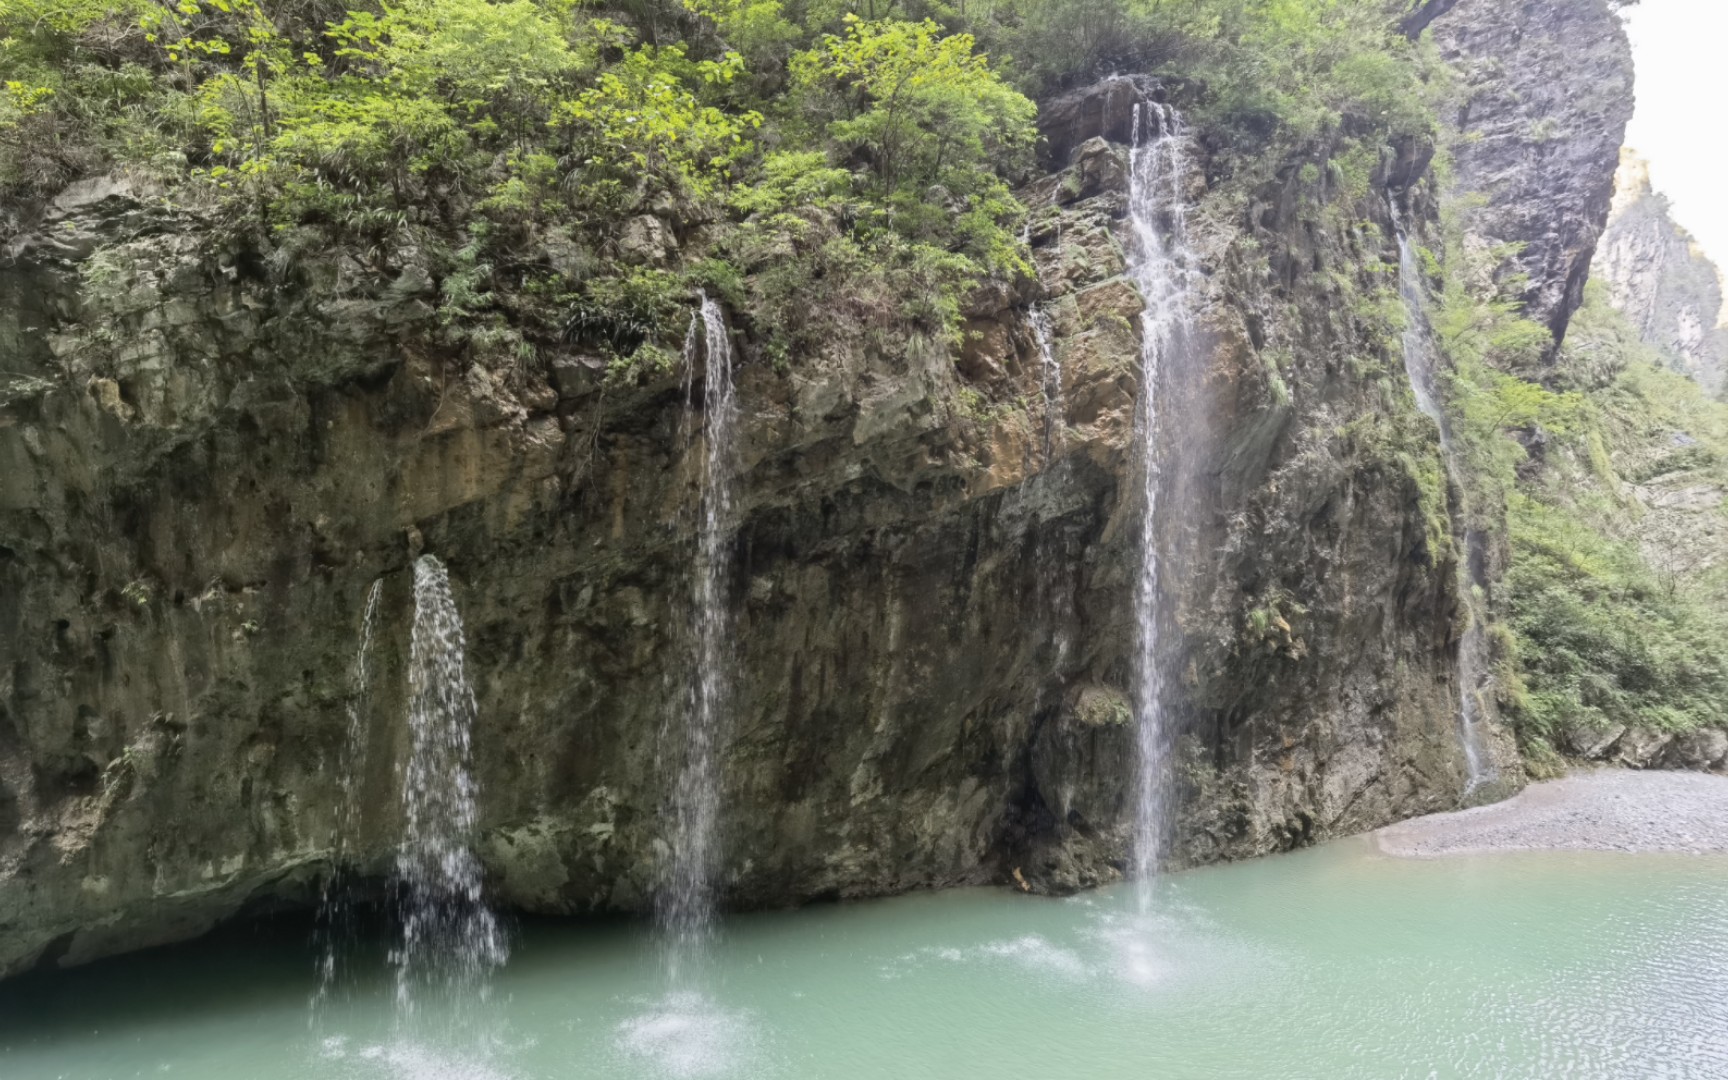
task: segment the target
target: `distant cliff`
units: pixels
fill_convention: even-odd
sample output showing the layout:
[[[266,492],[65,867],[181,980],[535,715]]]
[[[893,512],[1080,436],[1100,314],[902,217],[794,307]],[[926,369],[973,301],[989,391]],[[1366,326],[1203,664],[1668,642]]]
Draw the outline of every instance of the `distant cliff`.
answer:
[[[1500,276],[1522,275],[1525,314],[1548,327],[1558,347],[1573,313],[1581,306],[1593,256],[1611,205],[1614,167],[1634,105],[1631,49],[1613,0],[1463,0],[1431,26],[1434,39],[1460,76],[1461,100],[1454,120],[1461,137],[1454,147],[1456,188],[1472,197],[1463,212],[1479,244],[1516,246],[1499,269]]]
[[[1723,327],[1723,288],[1719,270],[1684,227],[1674,220],[1668,199],[1652,189],[1648,162],[1629,151],[1623,157],[1617,179],[1612,214],[1597,253],[1594,272],[1607,285],[1613,306],[1624,315],[1645,343],[1658,350],[1671,367],[1703,385],[1708,393],[1719,396],[1728,388],[1728,328]]]

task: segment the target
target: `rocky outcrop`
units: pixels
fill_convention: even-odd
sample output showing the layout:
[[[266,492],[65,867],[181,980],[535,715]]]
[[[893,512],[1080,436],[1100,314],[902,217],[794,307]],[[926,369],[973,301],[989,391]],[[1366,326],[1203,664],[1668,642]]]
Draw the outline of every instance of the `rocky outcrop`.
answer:
[[[1459,70],[1462,86],[1455,124],[1462,137],[1454,148],[1456,185],[1464,208],[1473,242],[1487,249],[1519,244],[1502,262],[1501,275],[1523,275],[1526,313],[1550,328],[1557,346],[1581,302],[1595,249],[1609,213],[1616,162],[1634,106],[1632,52],[1613,0],[1463,0],[1432,22],[1431,31],[1444,57]]]
[[[1723,291],[1719,271],[1687,231],[1674,221],[1668,200],[1652,189],[1648,162],[1627,151],[1618,174],[1612,215],[1596,256],[1594,275],[1606,284],[1614,307],[1624,315],[1645,343],[1658,350],[1670,366],[1697,381],[1712,395],[1720,395],[1728,385],[1728,327],[1723,327]]]
[[[1728,764],[1728,732],[1712,728],[1677,734],[1645,728],[1628,728],[1622,724],[1604,728],[1581,726],[1567,733],[1564,749],[1578,760],[1591,763],[1612,764],[1638,769],[1653,768],[1694,771],[1716,770]]]
[[[528,371],[460,364],[429,339],[431,282],[411,264],[384,278],[337,251],[286,262],[206,244],[198,221],[153,218],[142,195],[114,188],[97,200],[63,199],[61,233],[102,237],[88,253],[25,246],[4,273],[11,294],[33,297],[46,327],[0,429],[5,462],[0,759],[8,797],[0,871],[0,968],[73,961],[193,933],[247,906],[303,895],[331,854],[350,667],[366,590],[384,578],[359,850],[375,869],[398,829],[392,764],[401,757],[410,533],[449,564],[469,628],[487,863],[505,902],[540,911],[640,910],[654,883],[667,778],[657,764],[656,732],[682,699],[695,469],[681,375],[616,385],[575,351]],[[961,361],[912,341],[885,352],[860,337],[780,373],[742,346],[743,463],[737,573],[727,585],[737,624],[734,736],[724,763],[729,902],[748,907],[997,879],[1018,868],[1039,889],[1068,889],[1118,874],[1134,744],[1125,715],[1137,538],[1135,497],[1139,295],[1121,275],[1126,146],[1095,137],[1028,197],[1042,209],[1033,237],[1062,369],[1060,436],[1047,454],[1041,370],[1022,295],[979,296]],[[1205,341],[1168,390],[1210,420],[1182,432],[1168,550],[1191,570],[1173,603],[1172,681],[1185,689],[1186,860],[1254,854],[1452,804],[1461,785],[1450,707],[1453,576],[1421,515],[1419,479],[1365,432],[1413,415],[1334,360],[1360,329],[1334,320],[1336,278],[1296,270],[1324,262],[1367,282],[1383,252],[1301,226],[1297,199],[1238,226],[1219,221],[1201,240],[1210,264]],[[1270,268],[1250,250],[1284,250]]]
[[[658,872],[668,791],[655,737],[684,697],[698,446],[687,435],[702,394],[679,372],[618,379],[573,345],[517,367],[469,362],[433,334],[436,287],[411,255],[387,267],[336,247],[254,249],[141,191],[110,183],[68,192],[0,267],[0,344],[14,357],[0,391],[0,975],[189,936],[255,905],[303,902],[334,854],[351,665],[367,591],[383,579],[358,833],[346,843],[361,872],[377,872],[400,829],[394,763],[401,760],[412,551],[431,550],[449,566],[467,626],[486,864],[496,896],[527,911],[642,911]],[[1138,524],[1139,295],[1123,274],[1131,79],[1074,98],[1073,124],[1046,116],[1052,173],[1026,190],[1040,280],[974,297],[962,353],[867,328],[778,367],[738,328],[742,468],[735,573],[725,584],[736,625],[732,736],[724,755],[725,898],[742,907],[1016,878],[1049,892],[1110,880],[1122,867],[1133,756],[1128,707]],[[1198,161],[1190,183],[1203,298],[1193,347],[1166,371],[1165,518],[1168,672],[1178,726],[1179,862],[1258,855],[1456,805],[1465,775],[1455,729],[1460,579],[1436,431],[1402,389],[1396,338],[1372,317],[1394,253],[1383,190],[1324,214],[1338,193],[1296,167],[1238,182],[1223,162]],[[1030,303],[1049,312],[1061,369],[1060,422],[1049,426]],[[1532,277],[1534,290],[1563,293],[1575,236]],[[645,221],[632,234],[644,260],[691,256]],[[1569,186],[1541,196],[1577,224],[1590,219]]]

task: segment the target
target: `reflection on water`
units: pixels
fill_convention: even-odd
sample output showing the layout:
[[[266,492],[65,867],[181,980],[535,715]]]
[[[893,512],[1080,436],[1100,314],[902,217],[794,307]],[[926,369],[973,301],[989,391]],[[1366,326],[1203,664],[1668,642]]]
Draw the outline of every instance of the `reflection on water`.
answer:
[[[1714,1078],[1728,1077],[1728,858],[1535,853],[1433,861],[1392,861],[1355,842],[1298,855],[1168,877],[1153,913],[1143,915],[1125,890],[1050,902],[981,889],[729,920],[704,987],[667,996],[652,939],[638,926],[529,924],[495,986],[497,1045],[438,1044],[435,1024],[408,1041],[392,1028],[392,991],[383,961],[352,965],[378,974],[328,1001],[314,1024],[306,1006],[314,976],[305,935],[244,928],[201,944],[0,987],[0,1077],[11,1080],[173,1077],[189,1080],[876,1080],[996,1080],[1009,1075],[1118,1080],[1459,1077]]]

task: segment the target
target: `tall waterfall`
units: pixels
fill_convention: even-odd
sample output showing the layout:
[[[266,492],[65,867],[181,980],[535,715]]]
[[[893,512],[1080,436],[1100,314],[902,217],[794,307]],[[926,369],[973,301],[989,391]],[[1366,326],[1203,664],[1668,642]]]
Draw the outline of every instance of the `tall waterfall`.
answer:
[[[350,928],[346,924],[351,910],[347,864],[352,855],[360,818],[359,791],[365,768],[371,706],[371,655],[383,582],[381,577],[370,586],[362,620],[359,642],[350,675],[350,690],[346,713],[345,739],[339,764],[340,794],[332,846],[332,871],[323,884],[318,914],[321,949],[317,998],[323,998],[331,991],[336,979],[339,949]]]
[[[681,963],[691,958],[711,932],[714,910],[714,875],[718,858],[718,827],[721,792],[720,752],[726,727],[732,666],[731,623],[726,594],[733,534],[738,420],[730,342],[723,312],[715,301],[703,294],[699,315],[694,319],[684,348],[687,378],[693,378],[698,357],[704,359],[701,495],[690,635],[690,675],[683,713],[682,761],[673,793],[674,810],[671,867],[660,894],[658,916],[669,937],[669,961],[675,976]]]
[[[472,848],[477,829],[477,790],[471,767],[471,733],[478,706],[466,675],[464,630],[444,566],[429,554],[414,563],[415,609],[409,667],[409,756],[402,774],[403,837],[396,858],[396,880],[402,920],[402,938],[391,956],[396,965],[398,1008],[411,1015],[418,989],[440,990],[457,1002],[485,996],[488,973],[506,959],[508,950],[500,924],[484,901],[481,866]]]
[[[1399,287],[1406,314],[1406,325],[1401,339],[1404,363],[1419,409],[1437,424],[1447,474],[1456,478],[1456,457],[1450,422],[1440,400],[1438,357],[1427,315],[1427,302],[1415,248],[1395,199],[1388,201],[1399,247]],[[1462,581],[1468,624],[1460,643],[1458,660],[1460,691],[1457,724],[1467,772],[1466,796],[1496,777],[1483,744],[1481,696],[1488,671],[1488,644],[1477,591],[1485,585],[1485,573],[1479,553],[1484,539],[1477,530],[1467,530],[1465,570]]]
[[[1041,356],[1041,379],[1045,402],[1044,454],[1047,461],[1052,457],[1060,436],[1063,422],[1062,369],[1055,353],[1052,329],[1048,313],[1041,305],[1031,308],[1030,320]]]
[[[1400,256],[1398,283],[1406,314],[1406,324],[1402,336],[1402,351],[1405,368],[1419,409],[1438,425],[1443,453],[1450,469],[1453,455],[1450,421],[1439,401],[1437,359],[1426,314],[1426,304],[1421,273],[1414,247],[1397,206],[1396,199],[1390,205]]]
[[[1133,865],[1143,909],[1150,906],[1152,885],[1165,841],[1170,741],[1163,688],[1160,640],[1164,616],[1158,536],[1161,462],[1159,399],[1167,364],[1187,346],[1195,302],[1194,269],[1198,261],[1188,246],[1184,184],[1188,175],[1187,138],[1181,116],[1170,106],[1148,101],[1136,105],[1129,206],[1131,232],[1128,269],[1145,302],[1141,323],[1141,392],[1137,419],[1142,479],[1141,563],[1135,591],[1136,651],[1134,658],[1137,773]]]

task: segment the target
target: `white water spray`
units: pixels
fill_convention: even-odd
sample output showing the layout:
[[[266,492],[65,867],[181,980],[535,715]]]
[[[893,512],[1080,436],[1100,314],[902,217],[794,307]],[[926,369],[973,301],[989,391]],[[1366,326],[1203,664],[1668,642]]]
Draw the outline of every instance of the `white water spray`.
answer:
[[[1449,476],[1456,476],[1456,457],[1449,417],[1440,403],[1438,357],[1427,315],[1427,302],[1415,248],[1395,199],[1388,201],[1399,250],[1399,287],[1406,314],[1406,326],[1401,339],[1405,368],[1419,409],[1438,425],[1442,454]],[[1467,782],[1466,797],[1496,776],[1483,744],[1481,696],[1488,671],[1486,631],[1476,592],[1483,584],[1477,551],[1483,539],[1475,530],[1467,530],[1465,570],[1461,581],[1468,624],[1459,646],[1460,700],[1456,718],[1466,766]]]
[[[700,517],[694,576],[690,656],[691,670],[683,717],[682,763],[673,793],[674,810],[671,866],[659,898],[659,919],[669,938],[668,961],[675,981],[681,964],[694,960],[712,932],[721,788],[720,754],[727,725],[732,665],[731,620],[726,593],[733,541],[738,419],[729,334],[721,307],[705,294],[685,344],[686,377],[693,379],[697,358],[704,358],[703,429]]]
[[[1187,346],[1196,296],[1194,276],[1197,259],[1187,245],[1185,183],[1188,174],[1187,139],[1181,116],[1170,106],[1145,100],[1136,105],[1129,205],[1130,231],[1129,271],[1143,298],[1141,392],[1137,419],[1142,477],[1141,565],[1135,589],[1136,651],[1134,658],[1137,771],[1133,864],[1143,910],[1151,907],[1153,880],[1159,866],[1167,827],[1169,748],[1172,734],[1168,729],[1161,663],[1162,590],[1158,536],[1160,483],[1163,472],[1159,446],[1161,382],[1168,362]]]
[[[477,788],[471,769],[471,734],[478,707],[465,670],[465,633],[444,566],[429,554],[414,564],[415,609],[409,671],[409,756],[402,774],[403,837],[396,858],[396,879],[402,922],[402,938],[391,957],[397,968],[397,1005],[404,1016],[412,1015],[420,990],[442,991],[457,1006],[485,998],[489,973],[506,960],[508,951],[501,927],[484,900],[481,866],[472,849],[478,827]]]

